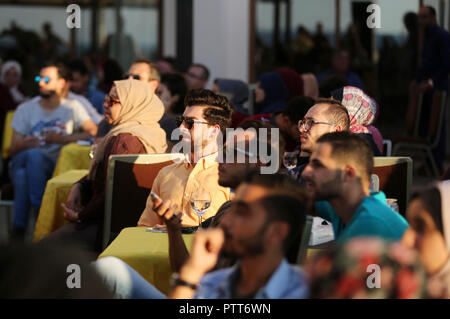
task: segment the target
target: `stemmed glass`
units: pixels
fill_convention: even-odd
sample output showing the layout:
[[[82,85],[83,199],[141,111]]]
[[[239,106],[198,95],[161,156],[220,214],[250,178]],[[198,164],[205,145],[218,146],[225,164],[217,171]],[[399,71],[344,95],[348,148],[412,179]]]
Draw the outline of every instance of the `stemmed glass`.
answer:
[[[289,174],[293,168],[294,169],[297,165],[297,161],[298,153],[296,152],[284,152],[283,159],[283,164],[288,170]]]
[[[201,228],[202,222],[202,218],[209,208],[211,203],[211,196],[209,192],[205,190],[199,189],[200,190],[193,191],[191,194],[190,198],[190,202],[192,209],[196,212],[199,217],[199,229]]]

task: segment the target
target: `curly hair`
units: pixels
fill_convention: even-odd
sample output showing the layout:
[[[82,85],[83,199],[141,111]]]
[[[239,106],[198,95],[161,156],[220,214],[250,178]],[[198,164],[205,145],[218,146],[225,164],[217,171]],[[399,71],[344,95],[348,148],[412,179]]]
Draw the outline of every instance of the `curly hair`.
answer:
[[[226,132],[226,128],[231,127],[232,115],[233,110],[227,98],[223,96],[215,94],[213,91],[206,89],[196,89],[189,92],[186,96],[184,102],[186,107],[197,106],[206,106],[203,112],[203,116],[207,122],[211,125],[219,125],[224,137]]]

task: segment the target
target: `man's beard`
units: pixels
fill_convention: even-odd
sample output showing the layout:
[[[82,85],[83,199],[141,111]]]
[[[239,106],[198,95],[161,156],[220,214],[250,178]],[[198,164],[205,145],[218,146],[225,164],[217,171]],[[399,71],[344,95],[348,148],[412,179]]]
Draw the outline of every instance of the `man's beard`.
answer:
[[[44,92],[40,91],[39,94],[42,98],[47,99],[52,97],[57,94],[55,90],[49,90],[51,91],[46,91]]]
[[[328,182],[322,183],[321,187],[321,191],[315,189],[314,199],[317,200],[322,200],[329,201],[339,196],[341,188],[342,183],[341,180],[341,172],[342,171],[338,170],[334,178]]]
[[[237,242],[242,249],[240,251],[236,251],[236,249],[231,248],[230,250],[226,250],[226,243],[221,250],[221,254],[226,257],[236,258],[251,257],[257,256],[262,254],[265,252],[264,239],[265,234],[268,227],[270,223],[267,220],[266,222],[258,232],[258,233],[251,237],[247,239],[243,240],[238,240]],[[226,229],[223,229],[225,236],[225,241],[230,240],[231,236]]]

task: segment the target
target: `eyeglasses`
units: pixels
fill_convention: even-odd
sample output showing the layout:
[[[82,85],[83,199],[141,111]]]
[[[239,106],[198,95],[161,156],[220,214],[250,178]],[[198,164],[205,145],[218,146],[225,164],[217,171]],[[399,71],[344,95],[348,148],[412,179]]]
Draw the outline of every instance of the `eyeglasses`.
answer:
[[[125,75],[124,78],[125,79],[129,79],[127,78],[132,77],[133,79],[140,80],[141,76],[140,78],[140,75],[131,73],[129,73]]]
[[[304,120],[300,120],[298,123],[298,127],[299,131],[302,127],[304,127],[306,131],[310,130],[313,125],[316,124],[323,124],[331,126],[333,126],[336,124],[326,122],[311,120],[313,119],[308,119]]]
[[[35,78],[35,82],[38,83],[42,80],[45,80],[43,81],[47,84],[52,80],[49,77],[45,77],[37,76]]]
[[[176,119],[176,123],[178,127],[179,127],[184,121],[186,128],[190,130],[194,125],[195,124],[210,124],[207,122],[205,122],[182,116],[178,116]]]
[[[108,94],[105,98],[105,102],[108,108],[112,106],[113,104],[120,103],[120,100],[117,99],[112,97],[109,95]]]

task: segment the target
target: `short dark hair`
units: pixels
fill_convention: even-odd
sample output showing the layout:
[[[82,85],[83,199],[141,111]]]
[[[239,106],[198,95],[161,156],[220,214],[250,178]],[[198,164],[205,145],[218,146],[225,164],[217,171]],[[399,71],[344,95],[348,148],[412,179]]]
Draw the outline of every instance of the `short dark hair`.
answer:
[[[280,204],[270,205],[271,208],[267,210],[267,213],[271,215],[277,215],[279,210],[285,210],[287,213],[298,212],[302,215],[310,214],[312,206],[312,198],[310,193],[303,184],[301,184],[288,175],[279,173],[271,174],[261,174],[258,170],[247,172],[242,182],[251,185],[257,185],[269,190],[269,196],[279,195],[292,197],[296,199],[294,207],[290,204],[286,207]],[[305,222],[301,216],[300,218],[300,225],[294,225],[291,229],[290,234],[285,242],[284,248],[286,257],[290,263],[295,263],[297,259],[298,251],[302,235],[303,226]],[[263,203],[264,208],[270,206]],[[294,211],[290,209],[296,207]],[[274,202],[279,203],[278,199]],[[283,216],[280,218],[288,218]]]
[[[286,115],[293,124],[297,125],[298,122],[303,119],[307,112],[315,103],[314,99],[310,97],[304,96],[297,96],[290,100],[285,108],[282,112],[283,115]]]
[[[203,112],[203,116],[207,122],[211,125],[219,125],[221,129],[223,135],[225,138],[226,128],[230,127],[232,119],[232,114],[233,110],[227,98],[221,95],[216,95],[213,91],[206,89],[196,89],[189,91],[185,98],[184,103],[186,107],[197,106],[207,106]]]
[[[326,113],[329,120],[333,123],[341,126],[343,130],[347,131],[350,127],[350,119],[347,108],[338,101],[331,98],[332,99],[323,98],[319,98],[314,104],[327,104],[329,107]]]
[[[195,64],[191,64],[190,67],[198,67],[202,68],[203,72],[202,76],[202,80],[207,81],[209,81],[208,80],[210,76],[210,72],[208,68],[205,65],[197,63],[193,63]]]
[[[337,100],[341,100],[343,99],[338,99],[334,96],[333,92],[342,88],[348,85],[348,83],[347,79],[343,76],[335,75],[337,74],[333,74],[324,79],[321,85],[320,84],[319,91],[320,97],[324,98],[328,98],[332,96]]]
[[[67,80],[69,80],[70,76],[69,77],[69,72],[68,68],[64,64],[60,62],[56,62],[50,61],[51,62],[47,62],[41,67],[41,71],[44,68],[50,67],[54,67],[58,69],[57,70],[58,77]]]
[[[89,73],[88,69],[85,64],[81,59],[77,59],[75,60],[74,60],[69,63],[69,67],[71,75],[76,72],[80,73],[82,75],[88,75]]]
[[[429,5],[425,6],[424,7],[428,9],[432,17],[436,17],[437,14],[435,8]]]
[[[366,179],[370,181],[370,177],[372,173],[374,164],[373,156],[373,152],[370,145],[366,139],[358,134],[345,131],[344,131],[325,134],[318,139],[316,143],[329,143],[332,147],[331,155],[336,160],[340,162],[351,162],[358,167]]]
[[[187,92],[187,86],[185,80],[183,76],[177,73],[168,73],[162,75],[160,83],[164,84],[170,92],[172,96],[178,94],[179,98],[172,106],[172,112],[176,114],[184,113],[183,112],[185,108],[184,104],[184,100]]]
[[[132,64],[143,63],[148,65],[150,69],[150,80],[155,80],[159,82],[161,78],[161,77],[156,65],[149,60],[145,58],[138,58],[134,60]]]
[[[307,205],[308,205],[306,210],[309,211],[311,203],[310,195],[307,190],[305,186],[301,184],[291,177],[285,174],[278,173],[272,174],[262,174],[257,170],[247,173],[242,182],[251,185],[257,185],[269,189],[272,194],[288,195],[296,198],[300,201]]]
[[[289,225],[290,229],[288,235],[285,239],[283,245],[283,249],[285,253],[288,253],[292,246],[301,239],[306,220],[307,210],[309,207],[307,202],[301,201],[293,196],[281,194],[274,195],[268,195],[257,201],[264,209],[267,214],[266,223],[271,223],[277,221],[282,221]]]

